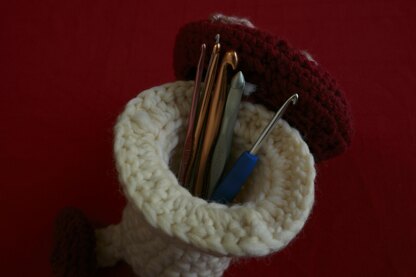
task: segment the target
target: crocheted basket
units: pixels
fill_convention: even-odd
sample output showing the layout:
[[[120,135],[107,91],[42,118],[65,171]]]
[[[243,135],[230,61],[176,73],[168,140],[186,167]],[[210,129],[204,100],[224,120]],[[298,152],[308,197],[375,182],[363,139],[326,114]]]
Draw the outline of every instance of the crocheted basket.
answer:
[[[97,259],[99,266],[110,266],[123,259],[132,267],[135,273],[142,276],[221,276],[233,258],[266,255],[279,250],[289,243],[302,228],[312,208],[314,197],[314,182],[315,174],[314,161],[307,145],[296,130],[282,119],[259,151],[260,161],[240,196],[241,203],[228,206],[207,201],[193,196],[179,184],[175,176],[191,100],[193,81],[179,81],[152,88],[141,93],[127,104],[115,127],[115,157],[120,180],[127,202],[121,222],[96,231],[97,245]],[[273,114],[260,105],[243,102],[235,129],[232,157],[236,157],[250,147]]]

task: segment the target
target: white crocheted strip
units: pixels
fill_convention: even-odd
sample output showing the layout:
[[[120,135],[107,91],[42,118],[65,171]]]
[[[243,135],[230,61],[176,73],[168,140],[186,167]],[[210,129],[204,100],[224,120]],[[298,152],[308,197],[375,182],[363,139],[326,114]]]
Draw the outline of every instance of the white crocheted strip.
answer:
[[[202,251],[221,256],[262,256],[281,249],[301,230],[313,206],[315,169],[313,158],[307,146],[296,129],[290,127],[285,121],[281,120],[262,147],[259,153],[260,161],[248,182],[242,195],[243,204],[228,206],[209,202],[193,196],[179,184],[170,167],[170,161],[175,151],[180,152],[180,147],[176,148],[185,131],[186,121],[190,106],[193,82],[176,81],[146,90],[128,103],[125,110],[120,116],[115,128],[115,157],[120,180],[127,199],[144,217],[150,225],[160,230],[170,237],[191,245]],[[248,103],[242,103],[235,132],[233,155],[237,155],[243,151],[249,149],[273,114],[261,106]]]

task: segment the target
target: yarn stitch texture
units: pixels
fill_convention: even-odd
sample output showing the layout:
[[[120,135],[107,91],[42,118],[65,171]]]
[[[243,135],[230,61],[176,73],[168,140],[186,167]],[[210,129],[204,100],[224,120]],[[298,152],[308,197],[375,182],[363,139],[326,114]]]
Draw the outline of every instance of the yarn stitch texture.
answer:
[[[257,91],[246,100],[263,105],[269,109],[274,110],[283,104],[285,100],[294,93],[298,93],[301,100],[297,105],[296,109],[289,109],[284,116],[291,125],[300,131],[317,161],[327,160],[344,152],[351,143],[352,129],[350,110],[346,99],[335,80],[308,54],[291,46],[288,42],[276,36],[250,26],[245,26],[241,24],[224,24],[224,19],[215,21],[215,15],[212,20],[205,20],[188,23],[181,28],[176,37],[174,52],[174,65],[175,75],[178,80],[187,80],[194,79],[195,71],[195,65],[198,61],[200,45],[206,43],[207,49],[211,49],[215,35],[219,33],[222,51],[235,50],[239,56],[239,70],[243,71],[246,80],[257,85]]]
[[[125,260],[139,276],[221,276],[233,258],[263,256],[279,250],[288,244],[302,228],[312,208],[314,197],[314,182],[315,176],[314,159],[298,131],[281,119],[259,152],[260,162],[247,183],[241,195],[242,204],[227,206],[215,203],[209,203],[192,195],[178,183],[174,173],[177,167],[176,162],[184,136],[187,116],[190,108],[193,81],[176,81],[146,90],[130,101],[115,126],[115,143],[114,148],[116,163],[122,188],[127,201],[120,224],[97,230],[97,261],[100,266],[111,266],[119,260]],[[242,103],[234,134],[233,159],[252,145],[273,114],[262,106],[250,103]]]

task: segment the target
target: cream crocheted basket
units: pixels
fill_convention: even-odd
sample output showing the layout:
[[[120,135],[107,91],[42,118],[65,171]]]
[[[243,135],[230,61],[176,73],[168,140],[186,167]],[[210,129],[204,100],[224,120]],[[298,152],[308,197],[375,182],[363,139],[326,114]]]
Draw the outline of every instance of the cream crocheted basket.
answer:
[[[111,266],[121,259],[130,264],[135,273],[141,276],[222,276],[232,258],[263,256],[279,250],[288,244],[303,227],[313,205],[315,169],[312,155],[296,129],[291,127],[282,119],[259,151],[260,161],[240,196],[241,204],[226,205],[211,203],[193,196],[178,183],[175,173],[185,131],[187,117],[190,107],[193,82],[176,81],[146,90],[128,103],[115,126],[115,157],[120,180],[127,202],[121,222],[96,231],[97,245],[97,257],[99,266]],[[235,128],[232,156],[237,157],[252,145],[273,114],[258,104],[242,103],[237,124]]]

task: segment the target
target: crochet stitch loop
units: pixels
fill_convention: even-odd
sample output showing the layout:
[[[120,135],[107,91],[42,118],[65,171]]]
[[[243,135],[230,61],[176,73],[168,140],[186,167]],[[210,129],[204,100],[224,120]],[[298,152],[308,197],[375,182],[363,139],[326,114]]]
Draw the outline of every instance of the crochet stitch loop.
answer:
[[[121,223],[97,231],[97,259],[100,266],[112,266],[118,259],[123,259],[133,267],[134,271],[142,276],[180,276],[193,273],[197,276],[220,276],[227,267],[231,257],[263,256],[283,248],[302,228],[312,208],[314,197],[314,185],[315,171],[313,158],[297,130],[291,127],[283,119],[275,128],[259,153],[260,163],[249,180],[242,195],[243,204],[228,206],[209,202],[193,196],[179,184],[173,172],[175,153],[182,152],[177,147],[183,137],[190,106],[193,82],[178,81],[146,90],[130,101],[119,118],[115,128],[115,158],[121,184],[128,203],[124,211]],[[250,146],[274,114],[261,106],[248,103],[242,103],[238,121],[236,126],[233,153],[234,157]]]
[[[175,76],[180,80],[194,79],[195,67],[199,54],[198,49],[202,43],[206,43],[209,50],[213,43],[213,39],[216,34],[220,34],[220,40],[223,51],[234,50],[239,54],[239,70],[244,72],[245,79],[249,82],[257,85],[257,91],[246,100],[261,104],[274,111],[293,93],[298,93],[301,98],[296,108],[288,111],[284,117],[291,125],[299,130],[317,161],[325,160],[343,153],[351,143],[352,130],[349,106],[343,93],[339,88],[334,79],[303,51],[294,48],[281,38],[255,28],[236,24],[225,24],[221,21],[209,20],[203,20],[189,23],[182,27],[176,37],[174,52],[174,64]]]

